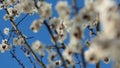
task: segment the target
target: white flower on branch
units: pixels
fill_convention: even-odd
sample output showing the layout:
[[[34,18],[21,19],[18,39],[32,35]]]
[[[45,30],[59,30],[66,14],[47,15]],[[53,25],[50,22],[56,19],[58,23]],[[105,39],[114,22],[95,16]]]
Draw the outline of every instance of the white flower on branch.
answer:
[[[9,34],[9,28],[4,28],[4,34],[7,35]]]
[[[30,0],[21,0],[21,1],[20,5],[22,5],[18,7],[21,7],[22,11],[26,13],[33,13],[35,8],[34,3],[34,1]]]
[[[20,14],[20,13],[24,12],[23,11],[20,3],[19,3],[15,5],[14,8],[15,10],[16,8],[18,15],[19,13],[18,17]]]
[[[63,43],[67,36],[67,33],[64,27],[63,23],[60,23],[57,28],[56,30],[58,35],[57,34],[58,38],[58,40],[57,38],[58,42]]]
[[[48,54],[49,54],[48,58],[49,62],[51,62],[52,63],[55,59],[57,55],[57,53],[52,50],[48,50]]]
[[[70,32],[71,28],[72,30],[73,21],[69,19],[65,19],[67,20],[63,20],[63,25],[66,31],[69,32]]]
[[[66,31],[62,30],[61,31],[58,35],[58,42],[63,43],[67,36],[66,33]]]
[[[11,49],[11,46],[7,44],[7,40],[5,39],[6,40],[2,40],[2,44],[0,44],[0,49],[1,53],[5,53],[3,52],[7,51]]]
[[[42,50],[43,51],[45,47],[39,40],[36,40],[32,45],[32,47],[31,48],[37,53],[41,54]]]
[[[50,20],[50,27],[55,30],[60,23],[60,19],[55,17],[51,19]]]
[[[24,39],[20,37],[21,38],[13,38],[13,45],[17,46],[20,45],[24,45],[25,43]]]
[[[55,63],[56,66],[58,66],[62,65],[62,61],[60,60],[56,60]]]
[[[86,61],[91,63],[94,64],[99,62],[100,61],[100,57],[98,56],[96,51],[94,49],[90,49],[85,52],[85,57]]]
[[[8,0],[8,2],[11,6],[12,5],[16,4],[19,0]]]
[[[70,30],[70,34],[71,38],[73,38],[77,41],[78,40],[79,41],[82,37],[81,38],[82,34],[81,28],[79,24],[74,24],[72,27],[71,32]]]
[[[11,47],[9,45],[5,44],[0,44],[0,51],[3,53],[8,50],[10,50]]]
[[[39,8],[38,11],[39,14],[40,12],[41,17],[44,19],[48,18],[47,19],[52,15],[52,4],[50,4],[46,2],[40,2],[40,0],[37,4]]]
[[[67,47],[63,53],[63,56],[66,61],[68,66],[74,65],[75,63],[74,59],[73,61],[73,55],[72,57],[73,52],[70,47]]]
[[[16,38],[13,38],[13,45],[17,45],[16,46],[18,45],[18,40],[20,39]]]
[[[43,21],[42,19],[40,20],[34,20],[30,27],[31,30],[36,33],[37,31],[38,33],[38,31],[42,25]]]
[[[6,8],[9,6],[9,3],[6,1],[3,1],[3,5],[5,9]]]
[[[69,14],[71,13],[71,9],[70,6],[69,6],[67,1],[58,1],[57,6],[56,4],[56,9],[61,19],[69,19]]]
[[[0,4],[0,10],[4,9],[3,8],[3,4]]]
[[[10,19],[10,15],[6,14],[5,13],[4,20],[9,20]]]
[[[95,0],[85,0],[85,8],[92,10],[94,10],[94,6],[95,8],[94,4]]]
[[[7,9],[7,10],[9,14],[9,16],[13,18],[14,17],[18,17],[19,15],[19,13],[17,9],[15,8],[10,7],[10,8]]]
[[[96,13],[94,11],[86,9],[87,8],[82,8],[84,9],[81,9],[77,17],[79,18],[77,19],[81,19],[76,23],[81,23],[81,24],[86,23],[84,24],[88,23],[92,23],[96,18]],[[81,22],[79,22],[79,21],[80,21]]]
[[[103,60],[105,64],[109,64],[110,62],[110,57],[104,57]]]

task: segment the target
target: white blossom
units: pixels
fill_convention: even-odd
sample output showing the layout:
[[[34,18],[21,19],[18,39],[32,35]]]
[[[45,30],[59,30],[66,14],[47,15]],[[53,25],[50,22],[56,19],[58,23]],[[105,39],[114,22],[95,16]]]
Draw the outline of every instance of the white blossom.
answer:
[[[94,6],[95,8],[94,4],[95,0],[85,0],[85,6],[87,9],[94,10]]]
[[[40,54],[44,49],[46,47],[38,40],[37,40],[33,43],[31,48],[36,52]]]
[[[4,28],[4,34],[7,35],[9,34],[9,28],[5,27],[7,28]]]
[[[52,4],[50,4],[46,2],[40,2],[40,0],[37,4],[39,8],[38,10],[38,14],[39,12],[41,16],[43,19],[47,19],[45,18],[49,19],[49,18],[52,14]]]
[[[60,19],[55,17],[51,19],[50,20],[50,27],[54,29],[58,28],[57,27],[60,23]]]
[[[85,52],[85,57],[86,61],[91,63],[94,64],[100,61],[100,57],[98,56],[96,51],[94,49],[90,49],[86,51]]]
[[[18,40],[18,45],[24,45],[25,43],[24,39],[20,37]]]
[[[11,17],[7,14],[5,14],[4,19],[5,20],[9,20],[10,18]]]
[[[61,19],[69,19],[69,15],[71,11],[70,7],[69,6],[67,1],[59,1],[56,6],[56,9]]]
[[[25,45],[25,42],[23,38],[19,37],[20,38],[13,38],[13,45],[17,46],[20,45]]]
[[[106,57],[103,58],[103,60],[105,64],[109,64],[111,59],[111,58],[106,56]]]
[[[18,45],[18,40],[20,39],[16,38],[13,38],[13,45]]]
[[[19,5],[22,5],[18,7],[21,7],[22,11],[26,13],[33,13],[35,11],[33,9],[35,8],[34,3],[32,0],[21,0],[21,4]]]
[[[72,56],[73,52],[68,46],[63,53],[63,55],[64,59],[68,62],[67,63],[68,66],[76,64],[75,63],[75,61],[74,61]]]
[[[38,33],[38,31],[42,25],[43,21],[44,20],[34,20],[30,27],[31,30],[36,33],[37,31]]]
[[[55,63],[55,65],[59,66],[62,65],[62,61],[60,60],[56,60]]]
[[[3,52],[7,51],[11,49],[11,46],[7,44],[7,40],[5,38],[3,41],[2,39],[2,44],[0,44],[0,49],[1,53],[5,53]]]

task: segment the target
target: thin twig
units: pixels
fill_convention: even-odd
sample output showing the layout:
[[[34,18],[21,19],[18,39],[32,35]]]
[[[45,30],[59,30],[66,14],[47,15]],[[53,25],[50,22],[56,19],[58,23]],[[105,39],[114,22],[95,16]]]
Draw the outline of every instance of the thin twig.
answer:
[[[83,68],[86,68],[86,65],[84,53],[84,48],[82,48],[81,55],[83,64]]]
[[[18,63],[18,65],[19,63],[22,68],[26,68],[24,64],[18,59],[14,53],[15,52],[10,51],[11,56],[12,54],[12,58],[14,58]]]
[[[17,27],[28,15],[27,13],[17,24]]]
[[[72,0],[74,11],[75,16],[78,12],[78,9],[76,0]]]

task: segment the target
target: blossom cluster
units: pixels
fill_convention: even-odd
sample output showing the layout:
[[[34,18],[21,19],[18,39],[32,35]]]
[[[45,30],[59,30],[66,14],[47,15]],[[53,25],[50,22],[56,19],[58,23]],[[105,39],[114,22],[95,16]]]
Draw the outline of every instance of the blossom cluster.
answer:
[[[3,31],[4,34],[5,35],[0,35],[3,36],[2,44],[1,42],[0,46],[0,50],[3,54],[6,51],[11,50],[13,46],[9,45],[11,44],[17,47],[19,44],[21,48],[22,47],[26,46],[27,49],[28,47],[28,53],[32,54],[34,58],[39,57],[35,54],[41,55],[39,56],[43,58],[47,54],[48,55],[47,59],[49,63],[47,67],[50,68],[55,68],[61,66],[65,66],[65,64],[68,68],[69,66],[73,66],[78,63],[77,62],[74,55],[77,54],[81,55],[83,63],[82,63],[84,66],[84,62],[88,62],[92,64],[96,64],[102,61],[100,60],[103,60],[107,65],[110,61],[112,58],[115,62],[115,68],[119,68],[120,67],[119,63],[120,63],[119,55],[120,45],[119,40],[120,42],[120,28],[119,30],[120,25],[119,8],[115,1],[113,0],[85,0],[85,5],[83,8],[79,9],[72,6],[66,0],[64,1],[61,0],[57,2],[55,7],[54,9],[57,11],[58,17],[53,16],[53,6],[52,4],[41,0],[0,0],[0,10],[5,10],[6,12],[7,13],[3,16],[4,20],[10,20],[11,24],[13,28],[11,29],[6,27]],[[31,31],[37,34],[40,30],[42,28],[43,24],[46,26],[51,37],[51,42],[53,42],[54,43],[49,45],[55,45],[53,46],[46,46],[50,44],[45,44],[43,43],[39,40],[34,41],[30,46],[27,42],[27,36],[26,38],[19,29],[15,22],[16,18],[19,18],[21,14],[25,14],[30,15],[38,14],[40,17],[40,19],[36,19],[31,23],[29,27]],[[85,36],[84,32],[86,28],[90,28],[89,29],[91,35],[96,35],[95,38],[92,38],[92,41],[87,41],[90,43],[89,46],[83,45],[82,39],[86,37]],[[15,36],[12,37],[12,41],[14,42],[10,43],[8,42],[11,37],[6,39],[5,40],[4,36],[10,36],[11,32],[15,32]],[[102,28],[102,30],[100,31],[94,31],[95,28],[97,30],[98,26],[96,25],[101,24]],[[68,44],[64,42],[69,38],[69,40]],[[78,12],[74,14],[73,10],[77,11]],[[39,61],[39,59],[36,60]]]

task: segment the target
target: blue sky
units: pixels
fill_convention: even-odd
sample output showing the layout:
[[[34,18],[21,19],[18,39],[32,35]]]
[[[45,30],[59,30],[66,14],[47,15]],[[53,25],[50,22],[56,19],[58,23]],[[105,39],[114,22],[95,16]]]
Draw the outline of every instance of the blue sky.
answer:
[[[22,33],[28,37],[34,36],[34,38],[28,40],[28,43],[31,45],[32,42],[36,40],[40,40],[41,42],[47,44],[45,45],[50,45],[52,44],[49,33],[48,32],[44,24],[41,29],[40,29],[38,33],[33,33],[30,29],[29,27],[34,19],[39,19],[40,17],[36,14],[35,14],[31,16],[27,16],[27,18],[18,26],[19,28],[22,32]],[[20,64],[19,66],[15,59],[13,59],[9,51],[6,52],[2,54],[1,52],[0,55],[0,68],[21,68]],[[21,61],[22,62],[28,67],[26,68],[32,68],[32,65],[31,64],[24,54],[23,51],[20,50],[20,47],[16,47],[16,54],[17,56]],[[11,26],[10,21],[4,21],[3,16],[5,15],[5,11],[3,10],[1,10],[0,13],[0,31],[4,32],[3,31],[3,29],[6,27],[11,28]],[[55,6],[58,0],[46,0],[47,2],[52,3],[53,10],[53,14],[52,17],[56,16],[57,18],[58,16],[55,10]],[[111,63],[107,65],[102,62],[101,63],[101,68],[112,68],[112,61]],[[84,5],[84,0],[77,0],[77,3],[78,7],[83,7]],[[89,33],[87,29],[86,28],[85,33],[86,37],[83,39],[83,43],[86,39],[90,39],[90,37],[88,35]],[[25,14],[21,14],[21,16],[15,20],[16,23],[20,21],[22,18],[23,16],[24,18]],[[88,64],[87,67],[88,68],[95,68],[95,65]],[[68,0],[68,2],[71,6],[72,3],[72,0]],[[44,63],[47,63],[47,59],[45,57],[44,59]],[[40,68],[38,64],[36,62],[37,68]],[[1,36],[0,38],[0,42],[1,42],[2,38]],[[64,41],[67,43],[68,41],[69,40]],[[9,41],[12,42],[12,39]],[[6,38],[9,36],[5,36]],[[77,67],[79,68],[78,65]]]

